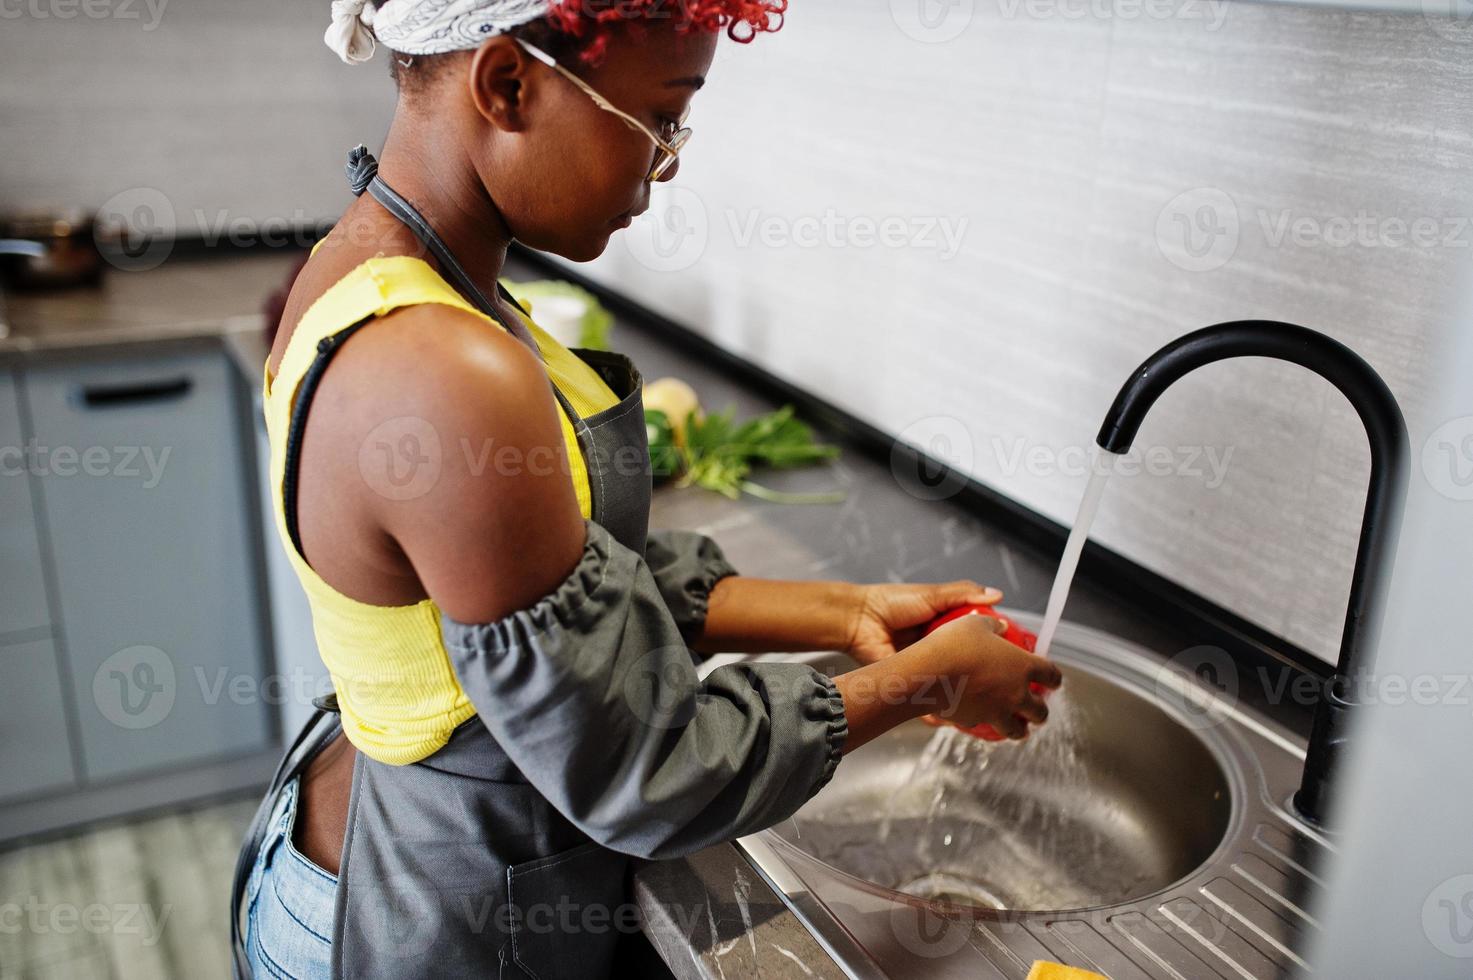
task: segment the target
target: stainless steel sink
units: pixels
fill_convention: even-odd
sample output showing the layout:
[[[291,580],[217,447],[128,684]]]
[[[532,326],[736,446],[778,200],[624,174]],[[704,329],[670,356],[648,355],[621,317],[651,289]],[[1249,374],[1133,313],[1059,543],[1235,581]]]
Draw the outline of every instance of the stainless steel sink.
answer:
[[[1002,909],[1071,909],[1131,900],[1168,886],[1204,864],[1222,842],[1232,811],[1225,765],[1197,735],[1154,702],[1082,665],[1067,666],[1065,687],[1053,700],[1053,720],[1026,743],[987,743],[958,732],[912,721],[844,762],[830,785],[776,832],[795,847],[851,876],[918,897]]]
[[[1329,843],[1287,809],[1304,755],[1301,742],[1226,701],[1166,661],[1103,633],[1065,625],[1053,649],[1067,680],[1053,699],[1053,719],[1027,743],[984,743],[958,732],[910,722],[845,758],[832,782],[788,822],[739,842],[749,859],[847,973],[859,977],[1022,977],[1035,959],[1065,962],[1116,977],[1253,977],[1282,975],[1301,965],[1303,931],[1316,928],[1307,909],[1316,865]]]

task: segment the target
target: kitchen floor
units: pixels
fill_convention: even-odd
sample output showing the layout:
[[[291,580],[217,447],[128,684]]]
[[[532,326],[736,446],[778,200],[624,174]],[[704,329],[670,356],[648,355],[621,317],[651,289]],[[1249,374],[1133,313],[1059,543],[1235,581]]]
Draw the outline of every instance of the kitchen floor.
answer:
[[[0,977],[30,980],[74,980],[224,976],[229,969],[228,892],[237,848],[257,804],[255,796],[109,824],[81,833],[0,852]]]
[[[152,980],[223,977],[229,975],[229,892],[238,845],[259,801],[253,796],[110,824],[44,842],[0,851],[0,980]],[[652,946],[637,933],[619,949],[618,975],[674,980]]]

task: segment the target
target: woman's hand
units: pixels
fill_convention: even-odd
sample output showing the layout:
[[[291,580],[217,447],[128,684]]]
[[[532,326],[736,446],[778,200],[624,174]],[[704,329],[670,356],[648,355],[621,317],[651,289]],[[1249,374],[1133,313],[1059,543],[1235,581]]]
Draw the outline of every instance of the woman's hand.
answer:
[[[847,753],[903,722],[926,714],[967,729],[985,723],[1011,739],[1026,738],[1029,723],[1041,724],[1049,713],[1042,694],[1031,689],[1034,683],[1045,689],[1058,688],[1062,675],[1053,663],[1014,645],[995,633],[1000,621],[992,617],[972,615],[948,623],[906,649],[833,678],[843,698],[850,731],[843,750]]]
[[[924,647],[942,673],[957,680],[956,696],[924,719],[931,723],[950,723],[964,729],[986,724],[1008,739],[1026,738],[1030,723],[1041,724],[1049,717],[1043,694],[1060,686],[1063,676],[1055,664],[1002,638],[999,634],[1000,620],[970,614],[946,624],[927,636]]]
[[[879,584],[858,586],[860,591],[854,623],[845,652],[862,664],[871,664],[890,656],[920,639],[927,624],[942,613],[965,604],[994,605],[1003,598],[1000,591],[968,580],[934,584]]]

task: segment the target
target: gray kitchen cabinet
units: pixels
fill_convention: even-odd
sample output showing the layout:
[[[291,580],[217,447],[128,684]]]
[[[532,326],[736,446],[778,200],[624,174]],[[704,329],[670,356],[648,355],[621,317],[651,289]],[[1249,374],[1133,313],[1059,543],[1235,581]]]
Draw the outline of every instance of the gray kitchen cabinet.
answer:
[[[0,715],[0,801],[71,788],[76,782],[57,656],[52,640],[44,639],[0,646]]]
[[[21,422],[19,397],[15,376],[11,371],[0,371],[0,643],[4,642],[4,634],[32,630],[49,625],[50,621],[40,547],[36,530],[27,459],[27,446]]]
[[[35,480],[55,577],[64,670],[75,700],[85,779],[106,780],[261,750],[270,743],[272,707],[261,697],[269,660],[262,628],[250,481],[244,470],[249,434],[240,423],[244,400],[223,352],[122,355],[99,361],[60,361],[25,369],[23,389],[41,462]]]

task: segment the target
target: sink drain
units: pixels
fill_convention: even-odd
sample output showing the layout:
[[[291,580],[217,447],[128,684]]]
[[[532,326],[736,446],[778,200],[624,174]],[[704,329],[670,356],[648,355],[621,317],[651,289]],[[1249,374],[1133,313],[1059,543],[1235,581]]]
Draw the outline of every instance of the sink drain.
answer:
[[[986,885],[971,878],[944,872],[933,872],[904,882],[896,887],[897,891],[919,898],[962,905],[972,905],[1002,910],[1008,907],[1006,903]]]

